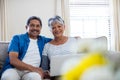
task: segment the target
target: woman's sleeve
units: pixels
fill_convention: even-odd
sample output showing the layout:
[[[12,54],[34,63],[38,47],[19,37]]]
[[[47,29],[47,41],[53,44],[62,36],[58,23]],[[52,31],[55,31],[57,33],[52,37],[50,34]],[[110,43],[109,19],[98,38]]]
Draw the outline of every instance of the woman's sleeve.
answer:
[[[41,66],[43,70],[49,70],[50,68],[50,61],[48,57],[48,53],[47,55],[48,50],[46,49],[48,49],[47,46],[46,44],[43,50],[42,57]]]

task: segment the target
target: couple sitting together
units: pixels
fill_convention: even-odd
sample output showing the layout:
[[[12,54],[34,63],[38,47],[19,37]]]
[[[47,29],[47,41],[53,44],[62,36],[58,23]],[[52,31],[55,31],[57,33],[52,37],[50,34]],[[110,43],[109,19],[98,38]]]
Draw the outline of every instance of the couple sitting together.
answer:
[[[77,48],[75,50],[75,47],[77,47],[77,42],[77,38],[68,37],[63,35],[65,29],[65,25],[64,21],[61,17],[57,16],[54,17],[49,19],[48,21],[48,25],[50,28],[50,30],[54,36],[54,39],[44,37],[44,36],[39,35],[41,31],[42,27],[42,22],[40,18],[35,16],[33,16],[28,19],[28,20],[25,27],[27,32],[25,34],[15,35],[12,39],[10,43],[8,48],[8,52],[9,56],[7,57],[6,62],[3,67],[3,68],[0,73],[1,75],[1,80],[41,80],[47,76],[49,76],[49,72],[48,72],[50,68],[49,64],[51,57],[51,56],[68,54],[75,53],[77,52]]]

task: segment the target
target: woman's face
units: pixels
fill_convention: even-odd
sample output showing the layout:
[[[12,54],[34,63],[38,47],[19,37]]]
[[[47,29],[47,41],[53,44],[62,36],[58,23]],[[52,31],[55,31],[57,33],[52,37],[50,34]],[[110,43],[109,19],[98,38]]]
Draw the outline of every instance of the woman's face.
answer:
[[[64,30],[65,30],[65,26],[64,25],[59,23],[60,22],[53,22],[52,25],[52,32],[54,36],[55,37],[59,37],[63,36]]]

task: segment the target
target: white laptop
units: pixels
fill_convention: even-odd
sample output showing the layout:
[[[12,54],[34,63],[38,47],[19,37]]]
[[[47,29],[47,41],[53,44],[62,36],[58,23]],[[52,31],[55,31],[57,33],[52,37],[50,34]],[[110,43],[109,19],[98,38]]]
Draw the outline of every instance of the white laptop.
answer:
[[[86,54],[80,54],[82,53],[78,54],[71,54],[61,55],[53,56],[51,57],[50,68],[50,75],[53,76],[59,76],[63,74],[64,72],[68,70],[68,66],[69,68],[69,69],[73,67],[74,65],[75,67],[75,63],[76,64],[80,61],[81,57],[82,57]],[[65,66],[67,62],[67,65],[69,62],[69,65]]]

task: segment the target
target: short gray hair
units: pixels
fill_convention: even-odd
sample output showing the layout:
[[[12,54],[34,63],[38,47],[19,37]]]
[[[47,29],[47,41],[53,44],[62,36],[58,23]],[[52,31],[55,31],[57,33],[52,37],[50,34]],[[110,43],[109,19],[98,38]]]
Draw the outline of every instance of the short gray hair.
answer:
[[[64,21],[60,16],[56,16],[54,17],[49,19],[48,21],[48,25],[51,29],[52,25],[52,23],[55,22],[57,22],[63,25],[64,25]]]

